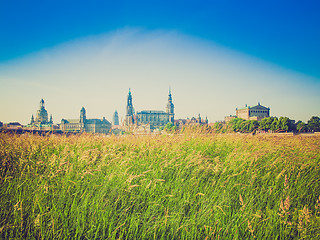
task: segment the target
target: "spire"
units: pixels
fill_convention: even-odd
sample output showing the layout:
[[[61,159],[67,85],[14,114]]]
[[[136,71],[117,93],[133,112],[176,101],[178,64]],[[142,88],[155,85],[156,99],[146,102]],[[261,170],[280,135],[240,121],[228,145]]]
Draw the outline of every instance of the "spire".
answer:
[[[31,122],[30,123],[31,125],[34,124],[34,117],[32,113]]]
[[[115,110],[113,117],[113,125],[119,125],[119,118],[117,110]]]
[[[171,92],[171,88],[169,85],[169,90],[168,99],[168,103],[172,103],[172,96]]]
[[[127,114],[128,116],[132,116],[133,114],[133,107],[132,100],[132,96],[130,88],[129,87],[129,91],[127,99]]]
[[[53,121],[52,114],[50,114],[50,119],[49,123],[51,123],[52,125]]]
[[[199,112],[198,116],[198,120],[200,124],[201,122],[201,117]]]
[[[43,108],[45,108],[45,103],[43,99],[41,99],[40,104],[40,109]]]
[[[132,99],[131,89],[129,87],[129,92],[127,98],[126,115],[125,125],[126,124],[128,126],[132,124],[134,124],[134,110],[133,106]]]
[[[169,85],[169,89],[168,102],[166,108],[166,112],[168,113],[170,117],[169,118],[171,123],[174,123],[174,105],[172,101],[171,87]]]

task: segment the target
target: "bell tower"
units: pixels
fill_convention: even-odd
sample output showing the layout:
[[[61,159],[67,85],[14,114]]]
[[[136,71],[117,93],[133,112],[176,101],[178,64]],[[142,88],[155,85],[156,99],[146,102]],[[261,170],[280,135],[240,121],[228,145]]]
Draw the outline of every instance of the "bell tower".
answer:
[[[113,125],[119,125],[119,118],[117,110],[115,110],[113,117]]]
[[[134,110],[132,100],[132,96],[130,88],[129,87],[129,92],[128,94],[127,101],[126,118],[126,125],[129,125],[134,123]]]
[[[84,107],[82,107],[80,111],[80,123],[85,123],[86,121],[86,111]]]
[[[174,123],[174,105],[172,101],[171,88],[169,88],[168,102],[166,107],[166,111],[169,115],[169,121],[172,123]]]

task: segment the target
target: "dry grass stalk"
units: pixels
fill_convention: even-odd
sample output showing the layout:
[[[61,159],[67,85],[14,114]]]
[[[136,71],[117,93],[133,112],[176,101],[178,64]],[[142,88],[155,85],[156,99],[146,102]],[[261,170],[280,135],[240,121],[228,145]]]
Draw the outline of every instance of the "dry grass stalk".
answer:
[[[239,195],[240,205],[243,206],[239,209],[242,211],[245,209],[246,205],[244,202],[244,201],[241,194]]]
[[[320,194],[315,205],[315,211],[316,209],[315,214],[318,215],[320,214]]]
[[[248,229],[251,234],[253,238],[255,238],[254,231],[254,230],[250,221],[248,219]]]
[[[299,210],[300,214],[299,215],[298,230],[302,232],[304,234],[306,233],[307,227],[310,222],[311,213],[307,207],[308,206],[303,206],[305,207],[301,210]]]

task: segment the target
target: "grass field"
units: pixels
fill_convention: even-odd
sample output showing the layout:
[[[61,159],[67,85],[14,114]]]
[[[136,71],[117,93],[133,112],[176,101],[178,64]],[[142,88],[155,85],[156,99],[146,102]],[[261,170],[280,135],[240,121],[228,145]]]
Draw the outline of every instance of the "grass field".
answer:
[[[65,137],[52,135],[45,137],[26,135],[12,135],[0,134],[1,179],[0,214],[0,238],[7,239],[213,239],[320,239],[320,136],[307,137],[293,136],[285,136],[209,135],[134,136],[110,137],[86,135]]]

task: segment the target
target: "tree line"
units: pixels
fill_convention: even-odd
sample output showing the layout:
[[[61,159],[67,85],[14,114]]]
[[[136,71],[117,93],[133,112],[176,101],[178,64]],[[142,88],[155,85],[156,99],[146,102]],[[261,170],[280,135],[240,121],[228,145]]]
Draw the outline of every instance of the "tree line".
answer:
[[[316,116],[312,116],[307,123],[300,121],[296,122],[292,120],[287,117],[279,117],[281,118],[274,117],[270,117],[264,118],[260,121],[252,120],[246,120],[239,118],[235,118],[226,123],[218,122],[214,123],[213,129],[217,132],[221,133],[226,132],[239,132],[243,133],[262,132],[296,132],[300,133],[307,132],[320,132],[320,118]]]

